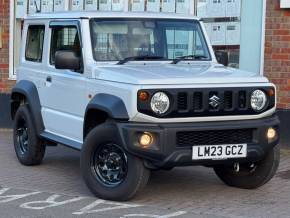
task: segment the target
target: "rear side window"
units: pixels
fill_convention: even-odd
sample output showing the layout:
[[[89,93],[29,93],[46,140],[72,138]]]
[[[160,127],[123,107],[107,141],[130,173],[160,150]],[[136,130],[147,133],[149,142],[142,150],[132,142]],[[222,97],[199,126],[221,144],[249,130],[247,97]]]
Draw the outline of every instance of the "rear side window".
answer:
[[[25,59],[29,61],[37,62],[41,62],[42,61],[43,47],[44,36],[45,30],[45,26],[43,25],[33,25],[28,27],[27,38],[26,44]]]
[[[55,62],[55,54],[58,50],[59,51],[67,50],[76,52],[77,56],[81,58],[81,49],[78,31],[76,26],[65,26],[63,27],[54,27],[52,30],[51,50],[50,55],[50,62],[53,66]]]

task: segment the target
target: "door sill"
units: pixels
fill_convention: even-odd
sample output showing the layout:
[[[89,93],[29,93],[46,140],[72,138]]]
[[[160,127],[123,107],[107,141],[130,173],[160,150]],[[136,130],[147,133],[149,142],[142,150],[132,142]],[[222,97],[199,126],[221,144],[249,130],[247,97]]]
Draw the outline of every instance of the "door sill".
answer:
[[[43,138],[51,141],[74,149],[80,151],[82,146],[82,143],[77,142],[73,140],[69,139],[53,134],[53,133],[44,132],[39,135]]]

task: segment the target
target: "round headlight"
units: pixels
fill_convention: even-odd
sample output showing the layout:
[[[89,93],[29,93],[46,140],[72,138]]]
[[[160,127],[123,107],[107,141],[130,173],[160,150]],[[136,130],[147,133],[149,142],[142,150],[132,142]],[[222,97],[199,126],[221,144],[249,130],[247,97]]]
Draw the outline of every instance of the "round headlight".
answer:
[[[168,96],[163,92],[158,92],[154,94],[151,99],[151,107],[152,111],[156,113],[157,114],[163,114],[167,112],[169,108],[170,104],[170,101]]]
[[[252,109],[256,111],[260,111],[263,110],[267,102],[267,97],[265,93],[263,91],[259,90],[256,90],[252,92],[251,97],[251,105]]]

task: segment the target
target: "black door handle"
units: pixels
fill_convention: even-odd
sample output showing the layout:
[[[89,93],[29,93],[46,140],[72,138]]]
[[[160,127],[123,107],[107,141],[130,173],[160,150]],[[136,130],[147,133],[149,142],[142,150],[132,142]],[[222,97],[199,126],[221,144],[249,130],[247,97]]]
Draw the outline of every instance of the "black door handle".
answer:
[[[49,75],[46,79],[46,81],[51,83],[52,81],[52,77],[50,76]]]

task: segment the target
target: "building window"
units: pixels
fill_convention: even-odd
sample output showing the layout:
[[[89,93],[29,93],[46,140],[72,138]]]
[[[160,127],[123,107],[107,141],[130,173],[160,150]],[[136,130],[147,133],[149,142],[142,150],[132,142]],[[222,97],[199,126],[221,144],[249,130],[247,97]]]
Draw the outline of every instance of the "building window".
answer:
[[[50,58],[50,62],[53,66],[55,62],[55,54],[57,51],[61,51],[65,50],[69,51],[73,51],[78,55],[76,56],[81,57],[81,49],[79,37],[78,32],[76,27],[70,26],[68,27],[57,27],[53,28],[52,33],[51,47]]]
[[[40,26],[32,25],[34,26],[29,26],[27,34],[27,38],[25,56],[26,60],[36,62],[40,62],[42,61],[43,45],[44,36],[45,30],[45,26]]]

